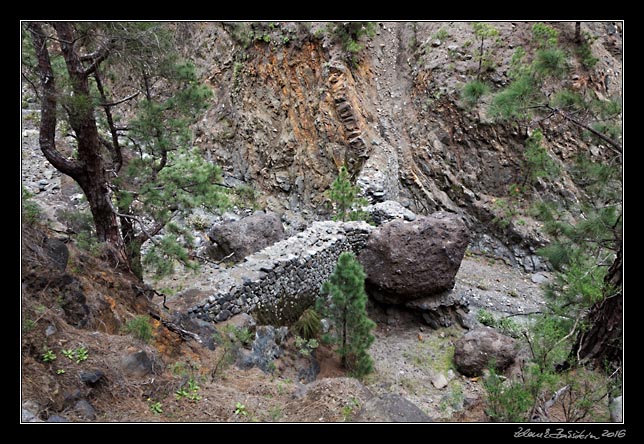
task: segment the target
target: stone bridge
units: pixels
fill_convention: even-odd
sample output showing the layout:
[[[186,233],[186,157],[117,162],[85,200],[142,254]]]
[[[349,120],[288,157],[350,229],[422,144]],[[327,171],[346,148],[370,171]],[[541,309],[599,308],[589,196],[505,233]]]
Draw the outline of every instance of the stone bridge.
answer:
[[[244,261],[231,268],[218,270],[210,281],[211,295],[188,309],[189,314],[207,321],[221,322],[240,312],[254,312],[266,309],[279,319],[288,318],[289,307],[296,307],[303,298],[308,298],[307,306],[317,295],[322,284],[334,270],[339,255],[345,251],[351,251],[357,254],[364,246],[373,227],[365,222],[341,222],[323,221],[313,223],[308,229],[296,235],[265,248],[247,257]]]

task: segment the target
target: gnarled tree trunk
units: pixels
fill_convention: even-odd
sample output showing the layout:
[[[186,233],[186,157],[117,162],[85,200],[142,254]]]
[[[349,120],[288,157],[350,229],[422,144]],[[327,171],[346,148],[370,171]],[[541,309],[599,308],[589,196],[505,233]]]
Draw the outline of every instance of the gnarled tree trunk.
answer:
[[[94,107],[90,105],[89,77],[98,66],[102,53],[98,52],[89,67],[84,67],[75,44],[77,40],[72,24],[68,22],[56,22],[52,24],[64,59],[73,94],[73,98],[63,105],[69,117],[69,122],[75,134],[77,145],[77,159],[68,159],[59,152],[55,145],[58,98],[58,93],[48,48],[50,38],[39,22],[33,22],[28,24],[38,63],[42,92],[39,141],[42,152],[49,162],[58,170],[74,179],[82,189],[88,201],[95,225],[98,240],[107,243],[111,248],[110,257],[119,265],[129,269],[128,260],[109,192],[109,180],[106,173],[94,111]]]

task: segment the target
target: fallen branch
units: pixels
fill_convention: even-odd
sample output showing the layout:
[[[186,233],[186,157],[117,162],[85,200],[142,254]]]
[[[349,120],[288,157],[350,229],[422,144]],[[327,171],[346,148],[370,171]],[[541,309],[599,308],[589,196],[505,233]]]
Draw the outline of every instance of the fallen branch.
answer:
[[[531,422],[550,422],[550,418],[548,412],[549,410],[566,391],[570,389],[570,385],[565,385],[565,386],[556,391],[549,400],[544,403],[542,408],[540,405],[535,408],[535,413],[531,417]]]
[[[203,345],[203,341],[199,335],[184,329],[172,322],[162,318],[157,312],[149,311],[150,316],[160,321],[165,327],[174,332],[179,334],[183,339],[190,338]]]

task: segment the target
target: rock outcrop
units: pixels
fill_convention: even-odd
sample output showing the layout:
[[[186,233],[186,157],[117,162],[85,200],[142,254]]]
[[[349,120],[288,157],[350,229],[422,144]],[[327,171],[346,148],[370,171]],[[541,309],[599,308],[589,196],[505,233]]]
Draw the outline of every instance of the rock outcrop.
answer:
[[[395,220],[376,228],[369,237],[365,248],[360,254],[359,259],[367,275],[367,284],[370,294],[376,299],[383,303],[401,304],[413,300],[442,293],[454,287],[455,278],[469,241],[469,233],[464,223],[458,216],[438,211],[430,216],[420,217],[410,222]]]
[[[378,396],[369,399],[356,416],[354,420],[358,422],[432,422],[432,419],[413,403],[400,395],[391,393]]]
[[[225,222],[214,226],[208,234],[213,244],[208,250],[208,254],[215,260],[221,260],[228,257],[233,261],[240,261],[247,256],[279,241],[286,237],[284,228],[278,215],[274,213],[266,213],[258,212],[252,215],[236,221]]]
[[[466,376],[473,377],[482,375],[484,370],[493,362],[497,371],[503,371],[513,363],[517,355],[516,342],[513,338],[503,335],[488,327],[472,329],[462,337],[455,343],[454,362],[458,371]]]

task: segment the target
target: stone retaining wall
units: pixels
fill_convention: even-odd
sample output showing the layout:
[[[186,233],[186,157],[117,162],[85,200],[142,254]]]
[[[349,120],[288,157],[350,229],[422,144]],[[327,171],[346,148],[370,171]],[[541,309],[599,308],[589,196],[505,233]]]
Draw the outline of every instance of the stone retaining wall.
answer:
[[[339,255],[345,251],[351,251],[357,254],[364,246],[373,227],[365,222],[341,222],[323,221],[313,223],[308,229],[288,239],[281,241],[247,257],[245,261],[229,269],[221,270],[215,281],[217,287],[209,297],[189,309],[190,314],[207,321],[221,322],[240,312],[248,313],[263,307],[274,307],[279,310],[289,305],[295,305],[299,297],[306,295],[317,294],[322,284],[334,270]]]

